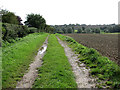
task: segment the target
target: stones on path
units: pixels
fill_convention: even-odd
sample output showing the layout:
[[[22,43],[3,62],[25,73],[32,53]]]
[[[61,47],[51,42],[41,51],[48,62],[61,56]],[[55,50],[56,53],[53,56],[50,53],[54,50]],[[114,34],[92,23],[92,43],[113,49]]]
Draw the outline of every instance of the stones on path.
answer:
[[[21,81],[18,82],[16,88],[32,88],[32,86],[38,74],[38,72],[37,68],[41,66],[42,64],[42,60],[41,60],[44,55],[47,48],[48,38],[48,36],[43,44],[42,48],[40,48],[37,54],[37,56],[36,56],[34,61],[32,61],[34,62],[29,65],[30,66],[27,73],[25,74],[21,80]]]
[[[95,79],[93,79],[93,78],[89,76],[89,73],[90,69],[86,69],[86,68],[85,64],[80,62],[77,54],[76,54],[71,50],[72,49],[68,47],[66,43],[62,41],[57,37],[59,42],[60,43],[63,48],[64,46],[64,50],[67,57],[72,67],[74,75],[75,75],[76,81],[78,88],[95,88],[96,83],[95,85]]]

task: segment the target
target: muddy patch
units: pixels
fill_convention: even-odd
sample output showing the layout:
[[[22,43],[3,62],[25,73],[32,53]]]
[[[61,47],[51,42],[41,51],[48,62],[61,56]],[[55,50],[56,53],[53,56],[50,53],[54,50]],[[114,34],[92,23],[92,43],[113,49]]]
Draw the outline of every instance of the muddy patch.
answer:
[[[80,62],[77,54],[74,53],[71,49],[72,48],[70,48],[66,45],[68,44],[62,41],[57,37],[59,42],[60,43],[63,48],[64,46],[64,50],[67,57],[72,67],[74,75],[75,75],[76,81],[78,88],[95,88],[96,83],[95,85],[95,79],[93,79],[93,78],[89,76],[89,73],[90,69],[86,69],[86,65],[85,64]]]
[[[47,48],[48,41],[48,37],[47,37],[41,48],[38,50],[37,56],[36,56],[34,61],[32,61],[34,62],[29,65],[30,66],[28,71],[23,77],[19,83],[18,81],[16,88],[32,88],[32,86],[38,74],[37,68],[41,66],[42,64],[42,60],[41,60],[44,55]]]

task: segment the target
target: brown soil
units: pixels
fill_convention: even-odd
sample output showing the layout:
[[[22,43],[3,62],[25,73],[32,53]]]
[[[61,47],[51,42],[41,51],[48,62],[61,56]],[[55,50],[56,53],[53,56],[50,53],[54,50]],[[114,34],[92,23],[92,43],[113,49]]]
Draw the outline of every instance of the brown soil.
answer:
[[[108,57],[110,60],[115,61],[119,66],[120,64],[120,50],[119,46],[120,42],[119,43],[120,39],[120,35],[116,34],[63,34],[69,36],[73,38],[78,42],[81,44],[90,48],[94,48],[95,49],[99,52],[104,56]]]

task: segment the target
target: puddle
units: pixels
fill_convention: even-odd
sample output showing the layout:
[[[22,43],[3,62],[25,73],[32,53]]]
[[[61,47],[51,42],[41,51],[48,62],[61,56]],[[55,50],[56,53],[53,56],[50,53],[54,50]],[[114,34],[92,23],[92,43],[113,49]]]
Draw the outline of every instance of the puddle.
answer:
[[[43,47],[42,46],[42,50],[39,50],[38,54],[42,54],[46,51],[47,47],[47,45]]]
[[[32,88],[32,84],[33,85],[36,78],[38,74],[38,72],[37,68],[39,68],[42,64],[42,59],[44,55],[47,48],[48,40],[48,36],[40,49],[39,49],[34,61],[28,66],[30,66],[27,73],[25,74],[24,75],[22,79],[20,79],[22,80],[18,82],[16,88]]]

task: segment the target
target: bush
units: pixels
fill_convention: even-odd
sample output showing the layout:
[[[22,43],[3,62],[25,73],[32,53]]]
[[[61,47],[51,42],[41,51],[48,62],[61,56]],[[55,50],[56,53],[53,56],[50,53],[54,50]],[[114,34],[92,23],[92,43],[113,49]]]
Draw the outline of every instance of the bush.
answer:
[[[29,35],[30,33],[34,33],[38,31],[38,29],[34,27],[29,27],[28,30]]]
[[[8,40],[13,39],[14,39],[18,37],[22,37],[27,35],[28,33],[28,28],[25,26],[12,24],[4,23],[2,25],[2,39],[6,41],[7,41],[11,42]]]

